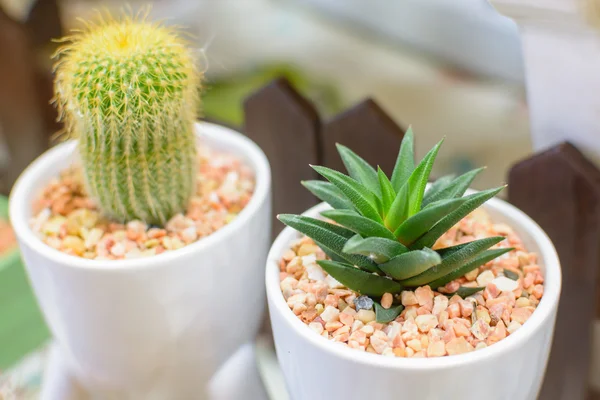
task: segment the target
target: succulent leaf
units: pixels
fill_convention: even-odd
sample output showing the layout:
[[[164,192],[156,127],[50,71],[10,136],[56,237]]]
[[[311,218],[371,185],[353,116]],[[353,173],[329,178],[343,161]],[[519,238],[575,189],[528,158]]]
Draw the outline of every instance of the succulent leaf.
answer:
[[[408,218],[409,210],[409,187],[408,182],[401,187],[387,213],[385,217],[385,226],[391,231],[395,231],[398,227],[401,224]]]
[[[392,175],[391,182],[395,191],[398,192],[403,185],[407,182],[414,169],[414,135],[411,127],[405,132]]]
[[[386,216],[385,225],[391,230],[396,230],[398,226],[411,216],[417,213],[421,208],[421,203],[432,167],[440,147],[443,142],[443,139],[431,150],[428,153],[414,170],[405,184],[401,188],[392,205],[390,210]]]
[[[301,184],[322,201],[327,202],[333,209],[348,209],[353,210],[354,206],[337,187],[329,182],[318,180],[312,180],[308,181],[302,181]]]
[[[426,207],[427,205],[436,201],[447,199],[451,199],[463,196],[466,191],[470,186],[477,175],[485,169],[485,167],[472,170],[456,178],[450,182],[444,187],[431,194],[428,191],[423,201],[423,207]]]
[[[462,265],[471,261],[477,256],[492,246],[506,238],[500,236],[498,237],[491,237],[477,240],[467,243],[465,246],[443,258],[441,263],[416,276],[405,280],[401,282],[404,286],[419,286],[428,284],[443,277]]]
[[[431,204],[402,223],[394,233],[395,236],[402,244],[409,245],[427,232],[444,217],[455,210],[467,200],[463,198],[447,200],[441,200]]]
[[[464,299],[465,298],[470,296],[485,289],[485,287],[469,287],[461,286],[457,291],[452,293],[446,294],[446,296],[451,297],[455,295],[457,295]]]
[[[394,306],[392,306],[388,309],[383,308],[378,302],[374,302],[374,306],[376,315],[376,321],[379,323],[386,323],[390,322],[394,320],[401,314],[404,309],[404,307],[402,304]]]
[[[381,195],[380,186],[379,188],[377,173],[366,161],[347,147],[340,144],[336,144],[337,150],[350,177],[363,184],[368,189],[375,194],[379,196]]]
[[[288,214],[280,214],[277,218],[284,223],[311,238],[316,242],[325,246],[329,251],[334,253],[353,264],[368,269],[373,272],[379,271],[374,262],[366,257],[358,255],[344,253],[343,248],[346,243],[355,233],[345,228],[320,220],[304,216],[300,216]]]
[[[410,251],[395,257],[379,266],[381,270],[396,280],[400,281],[414,277],[429,270],[442,262],[442,258],[434,251],[425,247],[424,249]]]
[[[379,166],[377,172],[381,194],[382,203],[383,207],[383,214],[382,216],[384,219],[393,202],[396,196],[394,189],[390,181]]]
[[[475,269],[500,256],[514,249],[511,248],[501,248],[499,249],[491,249],[483,252],[470,261],[457,268],[448,274],[434,281],[429,283],[430,287],[434,289],[444,286],[450,282],[461,277]]]
[[[423,205],[422,203],[423,208],[428,204],[432,202],[430,198],[435,195],[442,190],[455,179],[455,175],[451,174],[452,175],[446,175],[439,178],[434,181],[425,192],[423,200]]]
[[[313,166],[314,169],[339,189],[352,203],[357,211],[364,216],[378,223],[382,223],[383,221],[380,215],[380,203],[378,198],[367,188],[357,181],[337,171],[325,167],[317,166]]]
[[[474,210],[501,191],[504,187],[495,188],[473,194],[465,197],[467,200],[460,206],[437,223],[433,228],[418,239],[409,247],[417,249],[424,247],[432,247],[439,237],[440,237],[447,231],[462,219]]]
[[[443,139],[435,145],[427,154],[415,169],[408,180],[409,190],[409,216],[416,214],[421,209],[421,205],[427,183],[428,183],[430,173],[440,148],[444,140]]]
[[[392,240],[396,240],[395,236],[384,226],[368,218],[364,217],[353,211],[349,210],[328,210],[321,212],[321,215],[334,221],[352,231],[357,233],[363,237],[380,237]]]
[[[367,296],[379,297],[386,293],[399,293],[402,289],[402,285],[388,278],[367,272],[361,270],[351,265],[327,260],[320,260],[316,262],[331,276],[350,289]]]
[[[362,238],[360,235],[356,235],[348,240],[343,250],[345,253],[354,254],[359,254],[373,259],[376,263],[380,264],[408,251],[408,248],[397,241],[376,237],[372,237]]]
[[[349,261],[347,260],[337,253],[322,243],[318,241],[315,240],[315,242],[331,260],[345,263]]]

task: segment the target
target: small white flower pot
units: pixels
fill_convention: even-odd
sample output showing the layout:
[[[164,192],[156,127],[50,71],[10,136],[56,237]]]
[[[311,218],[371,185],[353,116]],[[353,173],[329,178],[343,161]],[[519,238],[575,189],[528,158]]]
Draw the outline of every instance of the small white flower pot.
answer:
[[[339,399],[350,400],[375,399],[379,400],[414,399],[507,400],[535,400],[541,385],[550,349],[561,286],[561,272],[558,257],[552,243],[540,227],[521,211],[499,199],[492,199],[483,206],[495,221],[509,224],[521,237],[528,250],[539,253],[539,262],[545,275],[545,292],[537,308],[524,326],[505,339],[489,347],[465,354],[446,357],[409,359],[388,357],[354,350],[319,336],[298,319],[288,307],[280,289],[279,260],[290,244],[299,234],[289,227],[283,230],[274,243],[268,256],[266,275],[267,294],[277,353],[290,395],[295,400]],[[305,215],[316,217],[329,206],[321,204],[308,210]]]
[[[208,382],[218,368],[243,344],[253,340],[262,320],[265,297],[262,271],[270,240],[271,197],[270,192],[270,169],[266,158],[258,146],[244,136],[227,128],[201,122],[197,127],[199,140],[211,147],[236,153],[252,167],[256,177],[256,188],[250,202],[232,222],[210,235],[184,248],[147,258],[112,261],[89,260],[64,254],[44,244],[29,227],[33,201],[47,182],[71,164],[76,156],[76,142],[68,142],[51,149],[31,164],[17,181],[10,199],[10,216],[33,288],[46,320],[54,336],[66,365],[82,386],[99,398],[136,399],[203,399]]]

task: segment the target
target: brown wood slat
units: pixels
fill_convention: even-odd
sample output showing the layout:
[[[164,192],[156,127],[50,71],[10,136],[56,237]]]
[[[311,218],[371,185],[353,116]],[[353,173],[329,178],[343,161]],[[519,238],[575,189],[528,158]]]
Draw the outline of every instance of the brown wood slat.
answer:
[[[323,165],[341,171],[346,171],[336,149],[335,144],[340,143],[350,148],[362,157],[369,163],[374,166],[380,165],[384,172],[391,174],[405,130],[398,126],[373,99],[367,99],[350,109],[338,115],[324,125],[322,131]]]
[[[0,191],[4,194],[8,193],[13,183],[21,172],[27,165],[47,148],[48,141],[41,110],[39,104],[38,92],[35,86],[36,68],[36,60],[29,35],[23,25],[11,19],[0,7],[0,124],[10,157],[9,164],[3,167],[0,183]]]
[[[590,361],[592,324],[596,313],[596,286],[600,264],[600,252],[598,248],[600,241],[600,171],[583,156],[576,148],[569,144],[562,144],[519,163],[511,169],[509,179],[509,200],[536,220],[552,239],[560,257],[563,274],[563,284],[552,350],[543,386],[539,398],[545,400],[570,400],[585,399],[588,393],[588,381]]]
[[[245,119],[245,134],[260,146],[267,156],[271,166],[273,190],[273,208],[274,216],[280,213],[302,213],[317,202],[316,198],[299,184],[301,180],[318,179],[316,174],[308,164],[319,164],[318,136],[320,127],[320,118],[313,105],[292,88],[286,79],[278,79],[248,97],[244,103]],[[284,226],[277,219],[273,218],[273,236],[279,233]]]

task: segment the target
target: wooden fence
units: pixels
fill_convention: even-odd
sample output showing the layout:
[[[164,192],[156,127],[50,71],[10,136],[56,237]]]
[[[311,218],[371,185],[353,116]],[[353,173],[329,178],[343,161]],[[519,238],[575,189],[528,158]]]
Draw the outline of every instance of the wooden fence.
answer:
[[[571,144],[563,144],[515,164],[509,172],[509,201],[524,211],[540,224],[554,242],[560,257],[563,271],[563,287],[551,355],[540,399],[547,400],[591,399],[594,394],[588,392],[592,326],[600,305],[596,300],[600,292],[597,287],[600,262],[600,171],[593,165]],[[356,150],[371,164],[379,163],[385,172],[391,172],[404,131],[372,100],[367,100],[328,121],[322,121],[314,106],[291,87],[287,81],[279,79],[258,90],[245,101],[245,133],[264,150],[271,164],[273,180],[273,215],[280,213],[300,213],[317,203],[317,199],[300,185],[301,180],[318,178],[308,164],[319,164],[338,169],[344,168],[333,144],[340,142]],[[277,234],[284,226],[274,218],[273,233]]]

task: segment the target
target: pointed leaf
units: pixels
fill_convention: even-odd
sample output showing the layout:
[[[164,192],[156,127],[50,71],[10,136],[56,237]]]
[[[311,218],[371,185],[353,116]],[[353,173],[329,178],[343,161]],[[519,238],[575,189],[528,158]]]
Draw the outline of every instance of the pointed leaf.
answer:
[[[452,293],[446,294],[446,296],[451,297],[455,295],[459,295],[463,299],[472,295],[485,289],[485,287],[469,287],[461,286],[457,291]]]
[[[336,144],[337,150],[350,177],[361,183],[372,192],[379,196],[381,195],[380,189],[379,187],[377,174],[373,167],[369,165],[366,161],[347,147],[340,144]]]
[[[284,223],[311,238],[316,242],[323,246],[323,249],[335,254],[353,264],[369,270],[375,272],[379,271],[374,262],[366,257],[358,255],[344,253],[343,248],[350,237],[354,236],[353,232],[343,227],[320,220],[304,216],[285,214],[279,214],[278,219]]]
[[[512,250],[512,248],[500,248],[498,249],[491,249],[483,252],[470,261],[457,268],[453,271],[439,279],[434,281],[429,284],[432,289],[436,289],[445,285],[452,281],[461,277],[484,264]]]
[[[374,306],[376,315],[376,322],[381,323],[386,323],[390,322],[394,320],[401,314],[404,309],[404,307],[402,304],[394,306],[392,306],[388,309],[383,308],[378,302],[374,302]]]
[[[391,180],[392,186],[397,193],[400,189],[407,181],[414,169],[414,135],[411,127],[405,132],[394,168]]]
[[[506,238],[499,236],[497,237],[492,237],[476,240],[468,243],[458,251],[455,251],[443,258],[441,263],[418,275],[400,282],[406,286],[420,286],[429,284],[445,276],[462,265],[471,261],[481,253]]]
[[[446,175],[439,178],[434,181],[426,191],[423,200],[423,208],[426,204],[431,203],[430,198],[435,195],[446,187],[454,180],[455,176],[454,173],[450,175]]]
[[[379,269],[383,271],[396,280],[402,280],[411,278],[425,272],[431,268],[441,263],[442,259],[435,251],[426,248],[422,250],[414,250],[398,256],[383,264],[379,264]]]
[[[385,225],[389,230],[394,231],[398,228],[398,226],[402,223],[408,218],[409,210],[409,187],[408,183],[403,185],[400,190],[397,194],[385,217]]]
[[[515,281],[519,279],[519,275],[516,273],[512,271],[505,268],[503,271],[505,276],[510,279]]]
[[[428,183],[430,173],[440,148],[444,140],[443,139],[435,145],[427,154],[415,169],[408,180],[409,198],[409,212],[408,216],[411,216],[417,213],[421,208],[422,201],[427,183]]]
[[[483,171],[485,167],[482,168],[474,169],[456,178],[436,193],[430,193],[428,191],[423,201],[423,207],[425,207],[429,204],[440,200],[457,198],[462,196],[469,187],[478,174]]]
[[[431,150],[428,153],[414,170],[408,180],[400,189],[385,219],[385,225],[391,230],[395,231],[406,219],[415,214],[421,209],[421,204],[427,182],[436,156],[443,141],[442,140]]]
[[[327,202],[333,209],[354,209],[353,205],[346,197],[336,186],[329,182],[318,180],[312,180],[308,181],[302,181],[301,184],[322,201]]]
[[[414,242],[410,247],[416,249],[424,247],[432,247],[439,237],[440,237],[447,231],[467,215],[493,197],[502,190],[505,186],[498,188],[482,191],[465,197],[466,201],[460,206],[441,220],[430,230]]]
[[[338,281],[350,289],[364,295],[370,296],[379,297],[388,292],[393,294],[398,293],[402,290],[402,285],[386,277],[381,276],[363,271],[349,264],[342,263],[325,260],[320,260],[316,262],[330,275]]]
[[[360,235],[356,235],[348,240],[343,250],[345,253],[354,254],[359,254],[370,258],[377,263],[384,263],[390,259],[408,251],[406,247],[399,242],[377,237],[362,238]]]
[[[383,208],[383,216],[385,216],[390,208],[396,196],[396,194],[393,188],[391,183],[383,171],[378,167],[377,175],[378,175],[380,189],[381,191],[381,196]]]
[[[382,225],[374,221],[362,216],[355,212],[350,210],[328,210],[320,213],[325,217],[332,220],[364,237],[380,237],[392,240],[396,240],[392,232],[391,232]]]
[[[334,261],[343,262],[348,262],[347,260],[337,253],[325,245],[317,241],[315,241],[315,245],[316,243],[330,259]]]
[[[467,201],[464,197],[459,199],[443,200],[433,203],[424,209],[420,211],[402,223],[394,233],[397,239],[405,245],[409,245],[431,229],[437,223],[443,218]]]
[[[378,201],[376,196],[367,188],[355,180],[337,171],[325,167],[317,166],[312,166],[315,170],[338,188],[352,203],[357,211],[364,216],[377,222],[384,223],[379,213]]]

